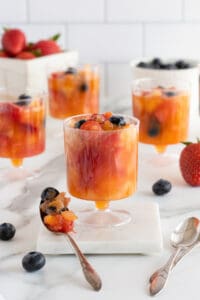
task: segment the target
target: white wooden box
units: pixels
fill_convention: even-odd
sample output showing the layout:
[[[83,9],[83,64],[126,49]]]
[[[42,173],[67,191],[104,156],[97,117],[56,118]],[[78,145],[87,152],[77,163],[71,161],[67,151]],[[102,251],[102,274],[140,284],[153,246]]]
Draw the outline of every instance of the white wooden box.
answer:
[[[76,66],[78,62],[78,52],[74,51],[66,51],[66,52],[50,55],[33,59],[28,60],[24,60],[11,58],[0,58],[0,88],[5,87],[8,89],[9,93],[18,95],[24,93],[29,90],[33,92],[40,92],[47,91],[47,76],[50,69],[52,72],[57,70],[66,68],[70,66]]]

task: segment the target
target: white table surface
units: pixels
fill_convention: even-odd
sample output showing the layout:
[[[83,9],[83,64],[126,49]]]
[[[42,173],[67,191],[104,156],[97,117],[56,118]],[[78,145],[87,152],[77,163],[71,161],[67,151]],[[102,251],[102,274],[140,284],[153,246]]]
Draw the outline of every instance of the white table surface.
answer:
[[[138,190],[134,198],[138,200],[156,201],[160,208],[162,229],[164,240],[164,250],[159,256],[127,255],[88,255],[89,259],[101,276],[103,281],[103,289],[99,292],[93,291],[84,279],[77,260],[74,255],[62,256],[46,256],[46,266],[40,271],[33,273],[28,273],[23,270],[21,264],[22,257],[29,251],[34,250],[39,226],[38,204],[41,191],[47,186],[55,186],[61,190],[66,190],[65,178],[62,174],[64,170],[63,145],[62,138],[53,138],[48,135],[47,146],[47,151],[38,157],[29,159],[25,164],[28,168],[40,166],[43,172],[39,178],[28,182],[19,181],[8,184],[0,183],[0,223],[7,221],[14,223],[17,229],[15,238],[11,241],[7,242],[0,241],[0,293],[8,300],[53,300],[58,299],[91,300],[119,300],[123,299],[130,300],[134,299],[141,300],[150,298],[148,291],[148,279],[152,272],[165,262],[172,250],[169,243],[170,233],[178,223],[188,216],[195,216],[200,218],[200,188],[193,188],[186,185],[181,176],[176,158],[173,162],[168,162],[161,166],[156,166],[154,150],[151,146],[139,145],[139,171]],[[157,297],[162,300],[186,299],[199,300],[200,256],[200,249],[195,249],[185,260],[176,267],[164,292]],[[172,191],[163,197],[156,197],[151,191],[152,184],[158,179],[164,177],[168,179],[173,183]],[[179,154],[183,145],[169,147],[168,153]],[[0,159],[0,167],[9,165],[7,161]],[[81,204],[74,200],[70,207],[75,208]],[[128,199],[124,202],[120,201],[118,205],[130,204]],[[147,164],[146,171],[140,171],[145,169],[143,164]],[[199,124],[198,129],[200,133]]]

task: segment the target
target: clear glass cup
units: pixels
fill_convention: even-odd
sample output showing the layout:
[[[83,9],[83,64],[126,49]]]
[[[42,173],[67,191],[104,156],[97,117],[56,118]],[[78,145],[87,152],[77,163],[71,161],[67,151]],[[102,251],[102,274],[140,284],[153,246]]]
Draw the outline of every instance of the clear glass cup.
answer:
[[[132,91],[132,101],[133,115],[140,120],[139,142],[154,145],[158,153],[164,153],[168,145],[176,144],[187,139],[189,122],[190,85],[186,82],[182,81],[178,82],[176,81],[166,84],[161,83],[159,80],[147,78],[138,79],[133,82]]]
[[[89,200],[95,202],[96,209],[86,209],[78,213],[78,221],[83,224],[95,226],[116,226],[124,224],[131,220],[131,216],[127,210],[111,210],[109,207],[109,202],[130,197],[136,190],[138,165],[138,133],[139,121],[135,118],[127,116],[123,116],[130,125],[123,129],[112,130],[105,131],[83,130],[78,128],[74,128],[75,123],[83,119],[88,120],[92,115],[80,115],[69,118],[64,121],[64,137],[67,175],[67,184],[70,195],[83,200]]]
[[[1,89],[0,92],[0,158],[10,159],[13,166],[17,168],[17,172],[14,172],[14,168],[7,173],[2,174],[2,176],[14,177],[14,179],[21,179],[29,175],[33,176],[33,173],[25,172],[22,167],[24,158],[32,157],[41,153],[45,150],[45,94],[35,95],[30,93],[21,95],[18,97],[9,94],[9,92],[5,89]]]

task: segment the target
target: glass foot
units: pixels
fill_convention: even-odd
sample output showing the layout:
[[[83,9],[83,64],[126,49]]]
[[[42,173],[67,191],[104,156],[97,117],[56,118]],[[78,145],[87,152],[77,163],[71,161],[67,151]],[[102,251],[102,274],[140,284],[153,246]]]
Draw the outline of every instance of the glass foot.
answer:
[[[25,180],[31,180],[36,178],[40,176],[41,174],[40,170],[31,171],[26,169],[22,167],[17,167],[19,168],[11,168],[1,169],[0,181],[10,182],[12,181]]]
[[[155,167],[166,167],[166,166],[174,164],[178,162],[179,156],[176,154],[169,154],[163,153],[165,154],[160,154],[148,155],[147,159],[145,159],[145,161],[146,163],[154,166]]]
[[[76,222],[78,224],[93,227],[112,227],[121,226],[130,222],[132,218],[131,214],[128,211],[124,210],[114,210],[109,209],[103,210],[98,210],[87,209],[76,212],[76,214],[78,218]]]

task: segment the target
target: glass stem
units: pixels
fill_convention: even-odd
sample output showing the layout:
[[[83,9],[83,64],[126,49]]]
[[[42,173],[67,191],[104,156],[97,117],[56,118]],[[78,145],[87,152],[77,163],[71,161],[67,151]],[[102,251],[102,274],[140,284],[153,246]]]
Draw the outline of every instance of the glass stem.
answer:
[[[109,201],[96,201],[95,204],[97,209],[100,210],[104,211],[109,210]]]
[[[167,145],[155,145],[155,147],[158,153],[161,154],[165,152],[167,147]]]
[[[12,158],[11,161],[13,166],[16,167],[21,167],[23,163],[23,158]]]

